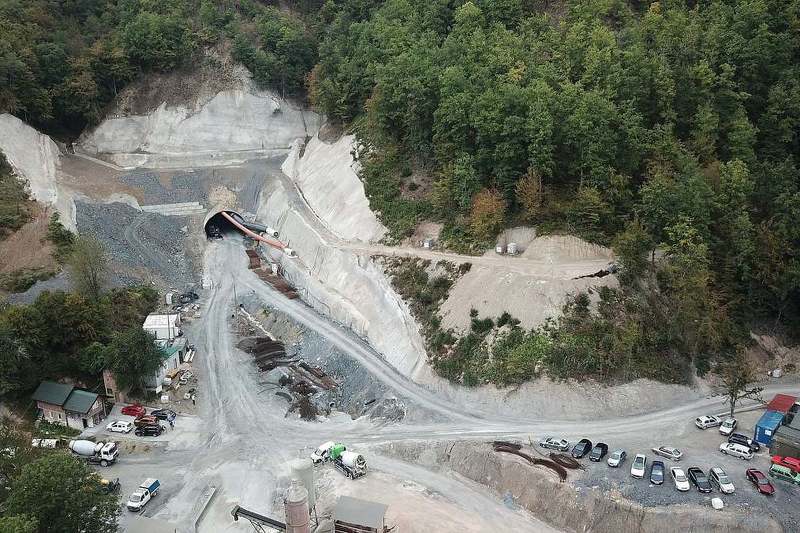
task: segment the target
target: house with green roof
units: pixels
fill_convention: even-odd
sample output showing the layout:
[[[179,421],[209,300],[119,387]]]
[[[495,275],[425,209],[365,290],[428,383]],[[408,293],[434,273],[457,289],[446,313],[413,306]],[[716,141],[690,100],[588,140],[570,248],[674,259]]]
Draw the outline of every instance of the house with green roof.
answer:
[[[43,381],[32,396],[35,401],[43,419],[49,422],[80,430],[96,426],[106,415],[104,398],[96,393],[77,388],[72,385],[58,383],[50,381]]]

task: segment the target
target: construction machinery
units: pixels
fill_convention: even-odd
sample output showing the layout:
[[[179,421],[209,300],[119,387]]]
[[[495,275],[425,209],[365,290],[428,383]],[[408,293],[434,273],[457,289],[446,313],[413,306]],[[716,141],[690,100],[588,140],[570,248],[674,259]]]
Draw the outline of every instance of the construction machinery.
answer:
[[[272,530],[284,532],[286,529],[286,524],[284,523],[254,512],[237,505],[231,511],[234,521],[238,521],[240,517],[248,520],[256,531],[263,533],[267,527]]]

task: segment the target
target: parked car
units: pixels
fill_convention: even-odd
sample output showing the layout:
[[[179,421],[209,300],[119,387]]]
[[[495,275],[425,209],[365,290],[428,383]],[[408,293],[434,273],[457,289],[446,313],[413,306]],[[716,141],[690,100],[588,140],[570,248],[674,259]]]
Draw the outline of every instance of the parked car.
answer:
[[[133,404],[122,407],[121,414],[131,416],[137,417],[146,414],[146,408],[139,404]]]
[[[719,431],[721,435],[727,436],[731,435],[737,426],[737,420],[734,418],[728,418],[723,421],[719,427]]]
[[[695,424],[698,428],[703,430],[708,428],[720,426],[722,421],[719,417],[711,415],[704,415],[695,419]]]
[[[690,490],[690,485],[688,480],[685,474],[681,468],[677,467],[670,467],[670,473],[675,485],[677,490],[683,492]]]
[[[592,448],[592,442],[589,440],[584,438],[579,441],[573,448],[571,453],[572,457],[577,459],[582,458],[590,452]]]
[[[597,443],[592,449],[589,455],[590,461],[596,462],[600,462],[604,456],[608,453],[608,445],[604,443]]]
[[[800,473],[797,472],[788,467],[773,463],[768,471],[769,476],[783,480],[792,483],[800,485]]]
[[[626,454],[625,450],[617,450],[612,452],[607,461],[608,466],[615,468],[620,466],[624,462],[626,458]]]
[[[771,463],[782,466],[790,469],[796,473],[800,473],[800,459],[792,457],[775,455],[771,457]]]
[[[717,467],[712,467],[709,472],[709,481],[714,486],[722,493],[726,494],[730,494],[734,492],[735,488],[733,484],[729,479],[725,471],[721,468]]]
[[[760,444],[755,440],[750,438],[745,435],[738,433],[732,433],[728,438],[728,443],[734,443],[749,447],[754,453],[760,451]]]
[[[164,430],[164,426],[158,425],[145,425],[147,426],[138,427],[135,431],[135,436],[160,436]]]
[[[704,472],[700,468],[696,467],[690,467],[687,472],[690,482],[696,487],[699,492],[704,493],[708,493],[712,492],[712,488]]]
[[[659,456],[661,456],[674,461],[680,461],[683,455],[682,451],[676,448],[668,446],[661,446],[657,448],[652,448],[653,453]]]
[[[136,418],[133,423],[137,428],[147,426],[155,425],[159,425],[159,419],[152,415],[144,415]]]
[[[746,477],[755,487],[761,494],[768,495],[773,495],[775,491],[774,487],[764,474],[760,471],[756,469],[746,469]]]
[[[556,450],[564,452],[569,450],[570,444],[566,439],[548,436],[539,440],[539,446],[543,448]]]
[[[637,454],[635,457],[631,467],[630,473],[632,477],[640,479],[644,477],[645,473],[647,460],[645,455],[641,454]]]
[[[720,452],[724,454],[733,456],[742,459],[747,460],[751,460],[754,455],[749,447],[738,444],[726,442],[721,444],[719,448]]]
[[[665,467],[663,462],[659,460],[655,460],[651,463],[650,474],[650,482],[655,485],[659,485],[663,484],[664,480],[664,473]]]
[[[130,421],[125,421],[117,420],[105,426],[107,430],[113,432],[128,433],[133,430],[134,426]]]
[[[176,412],[170,409],[158,409],[151,412],[150,414],[155,417],[159,420],[175,420],[177,416]]]

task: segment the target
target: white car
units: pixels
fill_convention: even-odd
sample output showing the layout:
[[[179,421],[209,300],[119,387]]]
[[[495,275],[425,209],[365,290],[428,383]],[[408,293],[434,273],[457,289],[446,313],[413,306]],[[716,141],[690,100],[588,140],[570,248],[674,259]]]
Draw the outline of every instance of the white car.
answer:
[[[725,494],[730,494],[734,492],[735,488],[733,484],[729,479],[725,471],[718,467],[712,467],[709,472],[709,480],[711,484],[717,487],[719,491]]]
[[[673,480],[676,488],[678,491],[685,492],[690,490],[690,486],[689,481],[687,477],[682,469],[678,467],[670,467],[670,473]]]
[[[705,429],[720,426],[722,421],[719,417],[711,415],[704,415],[695,419],[695,425],[700,429]]]
[[[134,429],[134,425],[132,422],[128,421],[117,420],[107,425],[106,428],[109,431],[113,432],[128,433]]]
[[[736,443],[725,442],[721,444],[719,448],[720,452],[724,454],[733,456],[742,459],[747,460],[751,460],[754,455],[750,448]]]
[[[626,457],[626,452],[623,450],[617,450],[612,452],[607,461],[608,466],[614,468],[618,467],[625,461]]]
[[[728,418],[722,422],[722,423],[719,427],[719,433],[725,436],[730,436],[732,432],[736,429],[737,425],[737,420],[734,418]]]
[[[630,473],[632,477],[637,478],[643,478],[645,474],[646,468],[646,456],[642,454],[637,454],[635,457],[631,467]]]

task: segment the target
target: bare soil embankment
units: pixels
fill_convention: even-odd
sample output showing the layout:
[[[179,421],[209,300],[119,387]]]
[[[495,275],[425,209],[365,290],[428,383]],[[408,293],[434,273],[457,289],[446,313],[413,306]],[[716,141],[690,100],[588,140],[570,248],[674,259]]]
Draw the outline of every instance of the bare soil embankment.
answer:
[[[449,470],[490,488],[501,497],[511,496],[516,503],[552,526],[569,531],[603,533],[653,533],[697,531],[717,533],[750,532],[782,533],[783,529],[775,520],[753,512],[747,513],[730,509],[715,511],[709,508],[692,505],[657,507],[644,507],[614,494],[595,489],[579,492],[569,482],[561,483],[553,472],[528,465],[525,461],[517,457],[493,452],[491,446],[484,443],[443,441],[439,442],[395,443],[383,445],[374,450],[380,453],[431,468]],[[571,470],[570,476],[577,475]]]

